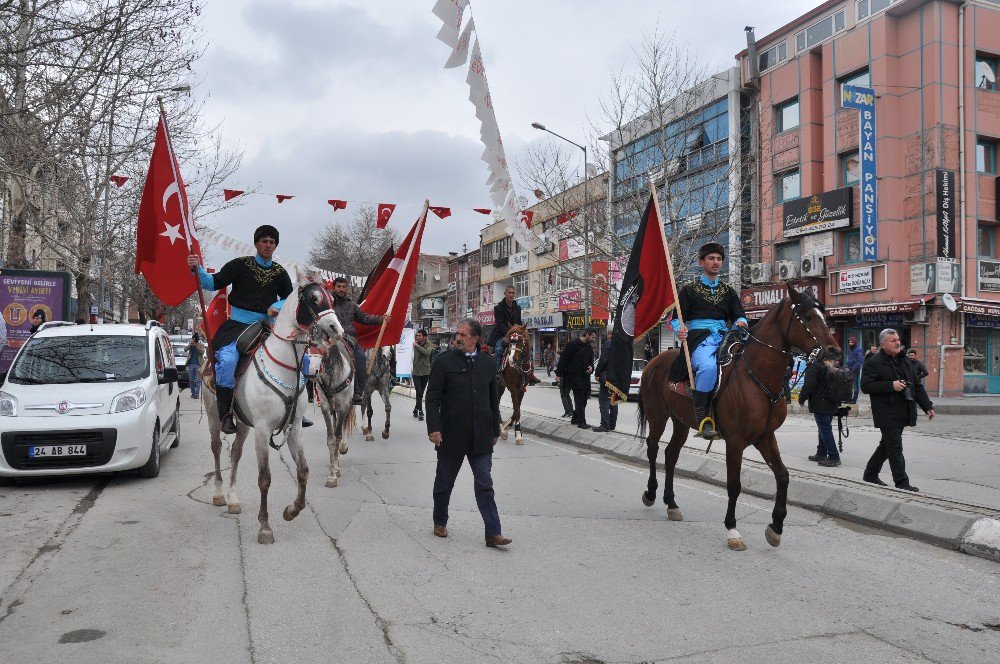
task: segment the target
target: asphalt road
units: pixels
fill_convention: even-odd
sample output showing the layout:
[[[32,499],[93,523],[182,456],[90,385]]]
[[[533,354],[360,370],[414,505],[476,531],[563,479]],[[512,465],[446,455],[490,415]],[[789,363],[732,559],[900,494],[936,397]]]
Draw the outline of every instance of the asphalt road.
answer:
[[[501,441],[495,454],[494,477],[504,532],[515,540],[507,550],[486,549],[468,468],[463,469],[453,498],[448,540],[431,535],[431,491],[435,457],[422,424],[411,419],[412,400],[397,396],[392,438],[369,443],[354,434],[339,488],[324,488],[327,454],[319,426],[305,432],[311,472],[307,508],[293,523],[279,517],[296,490],[286,452],[270,454],[274,476],[270,504],[276,544],[257,545],[256,462],[250,450],[240,466],[241,515],[211,505],[207,435],[196,410],[184,410],[181,446],[164,457],[161,477],[145,481],[133,475],[30,482],[1,488],[0,661],[7,662],[592,662],[737,661],[784,662],[993,662],[1000,647],[1000,567],[993,563],[791,508],[780,548],[770,548],[762,536],[772,505],[752,497],[741,498],[737,517],[750,550],[738,554],[725,549],[725,497],[717,488],[685,480],[676,487],[686,521],[668,523],[662,503],[647,509],[639,502],[646,470],[531,438],[521,447]]]

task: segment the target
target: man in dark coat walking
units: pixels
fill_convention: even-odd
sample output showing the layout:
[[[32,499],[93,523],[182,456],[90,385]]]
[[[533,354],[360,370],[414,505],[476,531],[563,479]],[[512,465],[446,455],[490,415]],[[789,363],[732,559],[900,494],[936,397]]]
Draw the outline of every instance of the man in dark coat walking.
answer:
[[[605,339],[602,343],[600,356],[594,372],[599,384],[598,399],[600,418],[600,424],[594,432],[602,433],[615,430],[617,421],[618,405],[611,403],[611,395],[605,383],[607,376],[607,371],[610,355],[613,331],[609,329]],[[647,347],[650,345],[647,340]]]
[[[438,458],[433,492],[434,506],[433,515],[434,535],[447,538],[448,507],[452,490],[463,461],[467,457],[473,473],[476,500],[485,525],[485,542],[488,547],[505,546],[512,540],[503,536],[491,478],[493,448],[499,437],[501,420],[496,375],[496,364],[492,357],[480,350],[482,331],[478,321],[467,319],[458,324],[454,347],[438,357],[432,365],[426,396],[426,419],[429,438],[437,450]]]
[[[910,484],[906,472],[901,438],[904,427],[916,425],[917,405],[933,420],[935,414],[934,408],[912,364],[901,355],[901,343],[897,330],[885,329],[879,335],[880,350],[866,359],[862,367],[861,391],[870,395],[874,425],[881,430],[882,439],[868,463],[862,479],[871,483],[887,486],[878,476],[884,463],[888,459],[895,486],[901,489],[915,492],[919,490]]]
[[[580,338],[569,343],[561,354],[556,373],[560,380],[572,394],[574,405],[571,423],[582,429],[591,429],[586,421],[585,410],[589,379],[590,374],[593,370],[593,348],[592,344],[597,335],[595,328],[586,328]]]
[[[820,466],[831,467],[841,466],[841,462],[832,427],[832,421],[841,404],[832,402],[827,399],[827,384],[829,371],[834,367],[833,357],[825,360],[813,362],[806,367],[804,382],[798,397],[799,406],[808,402],[809,412],[813,414],[818,428],[818,445],[816,454],[808,457],[809,461],[816,461]]]

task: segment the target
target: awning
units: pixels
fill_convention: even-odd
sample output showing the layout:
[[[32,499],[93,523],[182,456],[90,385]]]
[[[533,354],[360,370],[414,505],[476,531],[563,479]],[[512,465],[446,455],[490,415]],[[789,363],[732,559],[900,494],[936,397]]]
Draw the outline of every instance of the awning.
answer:
[[[935,295],[929,295],[914,299],[898,301],[867,303],[854,305],[827,307],[826,312],[827,317],[852,317],[860,315],[888,313],[903,313],[915,311],[935,297]]]
[[[1000,301],[993,301],[973,300],[965,298],[955,298],[957,305],[957,311],[965,313],[977,315],[1000,316]]]

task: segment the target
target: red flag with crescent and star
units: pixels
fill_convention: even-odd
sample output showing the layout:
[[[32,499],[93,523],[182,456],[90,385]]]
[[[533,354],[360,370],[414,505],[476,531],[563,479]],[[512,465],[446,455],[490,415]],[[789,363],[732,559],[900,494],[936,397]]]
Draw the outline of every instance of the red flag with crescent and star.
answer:
[[[155,296],[167,306],[177,306],[195,292],[198,283],[186,263],[187,256],[192,253],[201,258],[201,252],[190,213],[186,191],[171,143],[165,115],[161,111],[149,168],[138,212],[135,274],[143,274]]]
[[[377,209],[377,228],[381,229],[387,226],[396,206],[395,204],[391,204],[379,203]]]
[[[227,289],[221,289],[214,297],[207,308],[206,315],[203,325],[207,339],[213,339],[220,326],[230,318],[230,308]]]

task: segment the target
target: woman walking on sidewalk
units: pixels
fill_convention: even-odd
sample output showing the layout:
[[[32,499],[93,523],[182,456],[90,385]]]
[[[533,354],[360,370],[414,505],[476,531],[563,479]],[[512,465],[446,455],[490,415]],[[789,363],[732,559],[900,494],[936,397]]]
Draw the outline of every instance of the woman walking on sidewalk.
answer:
[[[798,403],[802,405],[808,402],[809,412],[813,414],[818,428],[818,445],[816,454],[808,457],[812,461],[817,461],[821,466],[834,467],[842,465],[832,427],[832,421],[839,407],[839,403],[834,403],[827,398],[827,383],[829,371],[834,367],[834,359],[828,359],[820,363],[812,363],[807,366],[804,382],[798,398]]]

